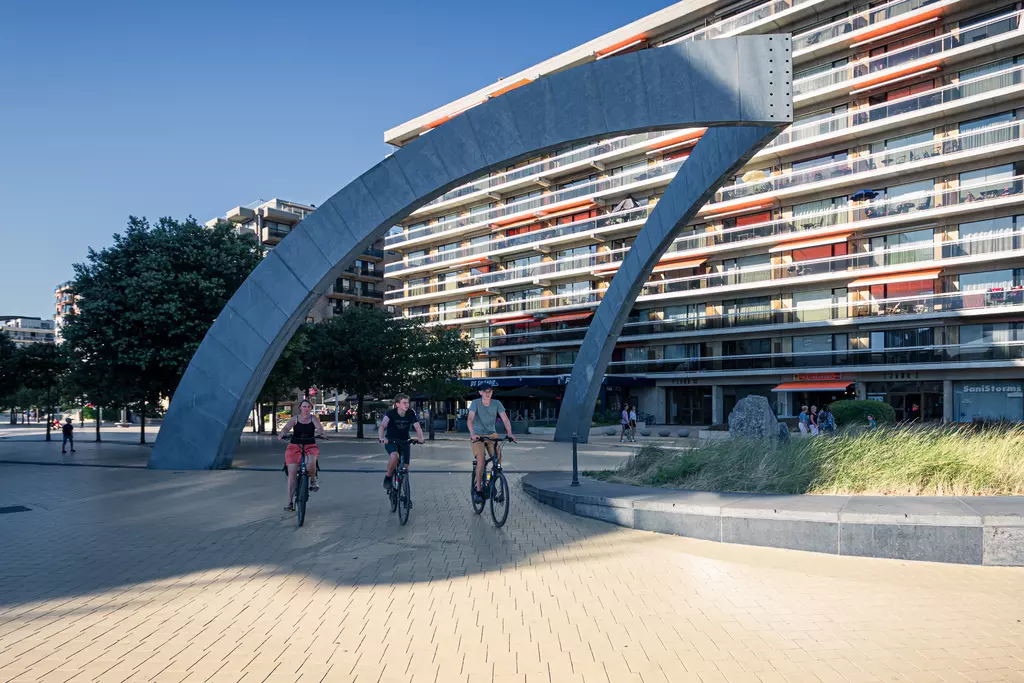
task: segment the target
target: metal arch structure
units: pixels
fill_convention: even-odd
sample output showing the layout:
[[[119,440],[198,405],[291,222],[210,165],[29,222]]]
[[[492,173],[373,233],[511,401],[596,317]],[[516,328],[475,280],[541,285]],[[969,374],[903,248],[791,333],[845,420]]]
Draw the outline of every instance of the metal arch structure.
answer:
[[[792,119],[790,36],[765,35],[683,43],[591,62],[550,75],[496,97],[457,116],[401,148],[340,190],[292,230],[249,276],[212,324],[176,389],[148,464],[151,469],[205,469],[229,467],[250,409],[275,362],[320,295],[325,294],[339,274],[397,222],[444,193],[480,175],[566,145],[643,132],[698,127],[710,128],[682,169],[701,167],[704,171],[679,172],[655,210],[662,233],[692,211],[675,186],[696,182],[695,202],[710,194],[725,177]],[[653,242],[647,235],[650,218],[636,239],[656,261],[662,239]],[[627,260],[612,286],[630,272],[637,279],[643,271],[636,257]],[[617,316],[600,312],[610,334]],[[630,307],[626,287],[617,308]],[[600,382],[595,364],[589,377]],[[608,309],[612,299],[606,298],[599,311]]]

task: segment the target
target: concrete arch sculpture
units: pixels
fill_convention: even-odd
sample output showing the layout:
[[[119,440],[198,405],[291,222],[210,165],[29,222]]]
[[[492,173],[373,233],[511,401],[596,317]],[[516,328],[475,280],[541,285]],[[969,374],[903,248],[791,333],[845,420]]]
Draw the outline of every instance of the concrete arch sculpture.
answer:
[[[250,408],[279,354],[318,297],[327,291],[340,272],[395,223],[428,202],[472,178],[539,153],[612,136],[689,127],[751,127],[743,137],[751,150],[792,121],[790,38],[786,35],[769,35],[684,43],[592,62],[546,76],[465,112],[398,150],[339,191],[300,224],[265,258],[229,301],[208,332],[178,386],[149,461],[150,468],[205,469],[229,466]],[[669,187],[685,182],[717,183],[743,158],[725,159],[727,131],[699,142],[697,150],[716,148],[718,153],[700,153],[707,171],[695,175],[679,174]],[[670,206],[685,214],[688,206],[663,199],[663,225],[673,224]],[[697,199],[716,189],[714,184],[703,184]],[[690,195],[665,192],[683,200]],[[645,253],[658,253],[654,243]]]

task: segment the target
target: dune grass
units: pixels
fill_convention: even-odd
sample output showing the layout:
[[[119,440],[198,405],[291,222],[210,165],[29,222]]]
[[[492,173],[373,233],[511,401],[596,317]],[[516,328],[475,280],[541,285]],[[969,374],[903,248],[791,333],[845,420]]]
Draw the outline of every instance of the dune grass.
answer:
[[[687,452],[666,451],[654,445],[646,445],[614,471],[590,472],[585,474],[613,482],[691,490],[799,494],[888,495],[1024,495],[1024,425],[1006,428],[979,430],[968,428],[898,428],[842,433],[836,436],[795,439],[777,446],[759,441],[709,441]]]

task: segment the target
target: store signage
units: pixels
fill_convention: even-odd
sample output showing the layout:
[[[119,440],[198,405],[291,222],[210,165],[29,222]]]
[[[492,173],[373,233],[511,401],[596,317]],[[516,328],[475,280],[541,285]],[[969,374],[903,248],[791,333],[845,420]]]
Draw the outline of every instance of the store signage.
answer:
[[[964,384],[961,389],[963,393],[1005,393],[1010,397],[1020,397],[1022,390],[1022,384],[1007,384],[1003,385],[995,384]]]
[[[889,372],[887,373],[883,373],[882,377],[886,380],[920,379],[920,372]]]
[[[810,374],[797,374],[793,376],[796,381],[833,381],[842,379],[841,373],[814,373]]]

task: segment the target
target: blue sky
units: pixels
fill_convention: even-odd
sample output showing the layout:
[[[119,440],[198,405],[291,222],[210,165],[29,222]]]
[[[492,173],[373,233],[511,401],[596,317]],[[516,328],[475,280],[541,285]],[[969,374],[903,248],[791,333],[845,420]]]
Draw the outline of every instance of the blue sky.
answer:
[[[382,137],[386,129],[670,4],[667,0],[519,0],[513,4],[458,0],[443,2],[384,0],[363,3],[295,0],[288,2],[193,0],[0,2],[0,230],[0,315],[51,316],[54,286],[72,276],[72,263],[84,261],[88,248],[106,247],[130,215],[211,218],[236,205],[277,197],[318,204],[389,151]]]

